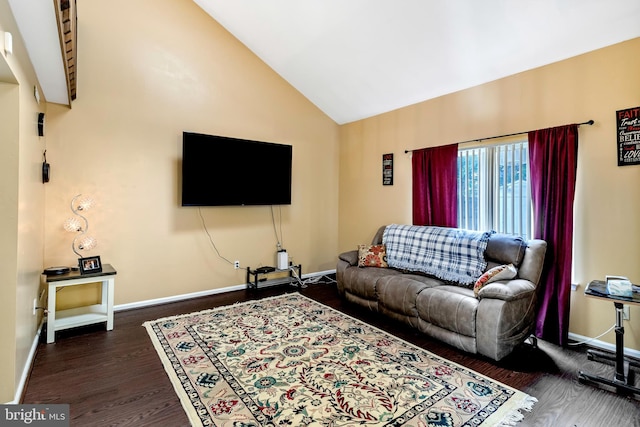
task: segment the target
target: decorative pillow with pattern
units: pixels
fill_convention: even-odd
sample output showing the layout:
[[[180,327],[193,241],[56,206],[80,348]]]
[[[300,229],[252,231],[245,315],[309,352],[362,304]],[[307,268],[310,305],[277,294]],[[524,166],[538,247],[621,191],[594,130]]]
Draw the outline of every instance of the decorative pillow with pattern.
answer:
[[[385,245],[358,245],[358,267],[377,267],[384,268],[388,267],[386,256],[386,249]]]
[[[480,276],[475,283],[474,288],[474,294],[477,298],[480,290],[486,285],[493,282],[501,280],[509,280],[515,278],[517,275],[517,270],[513,264],[508,264],[506,265],[500,265],[490,269]]]

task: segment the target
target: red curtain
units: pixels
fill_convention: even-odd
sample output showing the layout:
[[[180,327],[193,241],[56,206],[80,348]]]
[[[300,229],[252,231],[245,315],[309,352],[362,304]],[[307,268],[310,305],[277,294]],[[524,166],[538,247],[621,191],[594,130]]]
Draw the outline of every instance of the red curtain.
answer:
[[[457,153],[458,149],[457,144],[414,150],[412,154],[413,198],[413,225],[428,225],[452,227],[457,227]]]
[[[532,206],[533,204],[534,238],[544,239],[548,244],[545,260],[545,265],[540,283],[536,327],[536,336],[556,344],[565,345],[568,339],[572,260],[573,222],[573,207],[577,166],[578,135],[576,124],[528,132]]]

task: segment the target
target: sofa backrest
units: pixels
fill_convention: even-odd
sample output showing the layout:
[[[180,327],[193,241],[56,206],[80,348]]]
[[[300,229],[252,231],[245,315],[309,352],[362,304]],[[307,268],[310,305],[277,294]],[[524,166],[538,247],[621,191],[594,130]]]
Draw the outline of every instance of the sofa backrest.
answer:
[[[526,241],[521,237],[500,233],[493,233],[489,239],[485,253],[485,258],[487,261],[487,270],[498,265],[513,263],[518,270],[518,277],[528,280],[537,285],[539,281],[542,270],[547,245],[545,241],[541,240],[536,240]],[[382,244],[382,238],[386,226],[382,226],[377,231],[372,240],[373,245]]]
[[[526,241],[522,237],[499,233],[494,233],[489,238],[485,252],[485,258],[488,264],[487,269],[504,264],[512,264],[518,269],[524,257],[527,245]]]
[[[374,236],[372,240],[372,245],[379,245],[383,243],[383,234],[386,227],[386,225],[380,227]]]
[[[542,240],[534,240],[527,241],[520,237],[501,233],[493,233],[489,239],[485,253],[485,258],[487,261],[487,270],[498,265],[507,264],[513,264],[518,270],[518,275],[517,277],[528,280],[537,286],[542,272],[547,243]]]
[[[537,286],[540,280],[542,274],[547,246],[547,242],[543,240],[533,239],[528,242],[523,260],[518,271],[518,277],[528,280]]]

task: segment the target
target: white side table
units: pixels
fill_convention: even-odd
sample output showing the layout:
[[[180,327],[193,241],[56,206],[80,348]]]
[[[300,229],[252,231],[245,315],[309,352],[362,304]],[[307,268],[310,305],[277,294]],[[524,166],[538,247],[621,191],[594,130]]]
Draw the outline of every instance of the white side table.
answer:
[[[60,330],[97,323],[106,322],[106,330],[113,330],[113,322],[114,291],[116,270],[109,264],[103,264],[102,272],[81,274],[78,270],[63,274],[45,276],[48,287],[47,344],[55,342],[55,332]],[[68,286],[82,285],[97,282],[102,282],[101,303],[67,310],[56,311],[56,294],[59,289]]]

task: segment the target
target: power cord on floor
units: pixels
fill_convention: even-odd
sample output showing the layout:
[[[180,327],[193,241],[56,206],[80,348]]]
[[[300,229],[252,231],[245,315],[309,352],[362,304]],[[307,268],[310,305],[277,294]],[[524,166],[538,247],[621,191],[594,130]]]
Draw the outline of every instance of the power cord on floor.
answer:
[[[331,278],[327,275],[315,276],[302,280],[299,276],[294,266],[290,266],[289,269],[292,273],[293,277],[296,279],[297,285],[301,288],[306,288],[309,284],[313,284],[317,283],[322,279],[326,280],[329,283],[336,283],[336,280]]]
[[[321,280],[323,280],[330,284],[331,283],[337,283],[336,280],[327,275],[324,275],[320,276],[315,276],[305,279],[305,282],[313,284],[313,283],[317,283]]]
[[[293,276],[296,280],[297,284],[300,288],[305,288],[308,286],[307,285],[300,277],[296,271],[294,266],[290,266],[289,269]]]
[[[612,326],[606,331],[600,335],[599,336],[575,343],[568,343],[568,346],[577,346],[589,343],[599,338],[600,338],[614,329],[616,325],[615,324]]]

